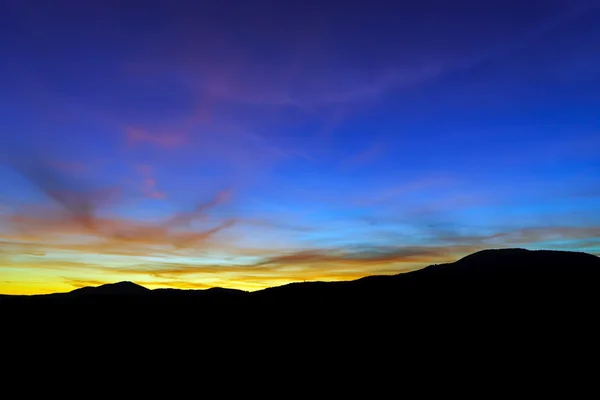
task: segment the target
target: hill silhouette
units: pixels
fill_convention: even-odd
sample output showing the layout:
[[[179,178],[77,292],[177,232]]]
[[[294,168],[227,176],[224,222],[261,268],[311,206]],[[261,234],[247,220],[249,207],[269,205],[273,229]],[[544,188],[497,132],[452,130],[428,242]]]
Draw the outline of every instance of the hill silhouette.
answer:
[[[130,307],[147,305],[157,307],[176,304],[202,307],[203,311],[210,312],[210,308],[229,307],[229,311],[235,311],[235,306],[243,309],[252,308],[254,312],[275,312],[280,309],[308,311],[318,313],[329,311],[357,310],[372,307],[377,309],[399,307],[406,310],[463,306],[471,309],[479,304],[485,304],[489,307],[509,307],[519,303],[524,307],[540,301],[550,304],[558,303],[564,304],[578,300],[595,300],[600,274],[600,257],[585,253],[560,251],[515,249],[493,249],[476,252],[452,263],[432,265],[416,271],[387,276],[370,276],[352,281],[332,282],[312,282],[294,283],[252,292],[232,289],[216,288],[201,290],[167,289],[149,289],[131,282],[121,282],[93,287],[83,287],[67,293],[27,296],[1,296],[0,301],[1,306],[23,306],[53,304]]]
[[[89,295],[141,295],[147,293],[149,289],[129,281],[124,281],[111,284],[106,284],[95,287],[84,287],[73,290],[69,294],[78,296]]]
[[[127,354],[134,348],[187,355],[190,349],[200,357],[213,353],[225,364],[241,354],[251,353],[252,360],[272,355],[281,361],[273,367],[293,369],[310,363],[327,375],[333,370],[380,365],[406,363],[432,369],[431,360],[442,361],[451,371],[458,372],[464,360],[471,360],[467,368],[483,375],[504,373],[507,364],[519,368],[521,360],[530,359],[542,371],[562,360],[572,366],[577,354],[591,354],[600,333],[595,319],[600,301],[600,258],[586,253],[513,249],[479,251],[452,263],[433,265],[411,272],[388,276],[371,276],[351,281],[294,283],[253,292],[218,288],[204,290],[148,289],[129,281],[78,289],[66,293],[26,296],[0,296],[3,334],[14,333],[10,343],[17,343],[27,338],[26,345],[57,346],[57,351],[92,351],[98,344],[109,343]],[[369,359],[372,364],[359,364],[359,359]]]

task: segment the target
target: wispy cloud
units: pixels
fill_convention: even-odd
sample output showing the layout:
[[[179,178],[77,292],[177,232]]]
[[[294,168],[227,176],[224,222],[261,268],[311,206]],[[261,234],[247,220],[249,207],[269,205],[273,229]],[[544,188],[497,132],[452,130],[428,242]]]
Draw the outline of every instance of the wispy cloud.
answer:
[[[154,132],[138,127],[125,127],[125,132],[128,144],[131,146],[147,144],[157,146],[161,148],[170,149],[179,148],[185,145],[189,142],[188,135],[184,132]]]
[[[198,203],[191,211],[175,211],[169,216],[160,221],[151,222],[117,215],[109,210],[128,199],[118,196],[122,191],[120,186],[103,187],[88,178],[84,179],[78,176],[70,169],[57,167],[39,154],[32,151],[22,150],[3,160],[35,189],[47,199],[38,203],[11,207],[7,212],[0,215],[3,237],[7,240],[12,240],[16,246],[29,242],[45,243],[51,248],[82,250],[86,248],[90,251],[105,252],[112,250],[118,252],[128,246],[170,246],[176,248],[186,248],[207,240],[220,231],[232,226],[236,220],[232,217],[204,220],[206,227],[190,226],[192,221],[205,217],[206,212],[223,203],[229,198],[230,191],[218,192],[212,201]],[[141,187],[144,194],[152,198],[165,198],[164,193],[158,190],[152,169],[149,165],[139,164],[137,170],[143,180]]]
[[[63,279],[67,284],[72,286],[76,288],[80,288],[90,286],[98,286],[109,283],[113,283],[102,280],[94,279],[77,279],[73,278],[63,277]]]
[[[164,3],[148,14],[116,1],[84,2],[72,0],[57,5],[11,3],[11,12],[18,20],[13,34],[28,48],[48,49],[32,55],[17,51],[10,54],[5,81],[13,92],[5,104],[9,109],[0,144],[0,163],[9,168],[0,202],[0,267],[6,272],[18,269],[22,280],[34,273],[69,287],[133,278],[152,286],[257,288],[298,280],[328,280],[351,279],[374,273],[394,273],[457,257],[490,246],[574,247],[597,253],[597,185],[585,176],[594,176],[598,141],[593,131],[581,135],[561,134],[543,144],[535,134],[525,146],[526,129],[510,136],[499,118],[511,110],[485,109],[478,101],[503,90],[505,73],[496,73],[506,60],[585,14],[584,1],[559,1],[548,4],[452,4],[452,19],[442,12],[447,2],[397,2],[393,10],[375,1],[368,18],[352,5],[342,16],[336,1],[318,5],[319,12],[300,4],[273,4],[268,14],[254,7],[223,9],[218,22],[203,5],[189,5],[189,13],[182,13],[181,4]],[[450,128],[463,133],[443,134],[462,116],[464,99],[474,102],[478,117]],[[492,114],[498,135],[464,133]],[[580,179],[569,183],[554,172],[565,164],[578,164],[569,171]],[[412,21],[427,20],[438,30],[398,22],[397,15]],[[89,43],[95,52],[84,58],[77,43]],[[546,208],[550,198],[569,199],[569,203]],[[537,74],[535,67],[526,67],[522,75]],[[100,172],[93,160],[97,157],[105,161]],[[589,72],[592,58],[580,57]],[[450,107],[435,100],[447,96]],[[473,96],[462,90],[472,84]],[[56,38],[49,49],[46,38]],[[541,166],[551,173],[541,177]],[[448,92],[455,84],[461,92]],[[490,90],[481,87],[482,76]]]
[[[144,164],[140,164],[136,166],[137,171],[141,174],[142,178],[142,193],[147,197],[153,199],[163,199],[167,196],[164,192],[158,189],[156,180],[153,174],[153,169],[150,165]]]
[[[354,156],[346,160],[342,163],[341,168],[344,171],[348,171],[364,165],[374,161],[378,158],[382,157],[386,153],[386,149],[384,145],[381,141],[374,141],[371,145],[366,147],[359,152]]]
[[[46,242],[42,245],[24,241],[4,241],[0,247],[10,254],[29,255],[2,267],[23,268],[61,271],[67,284],[75,287],[125,280],[132,280],[149,287],[207,288],[217,286],[252,290],[297,281],[331,281],[356,279],[367,275],[400,273],[420,268],[427,265],[453,261],[463,256],[485,248],[517,247],[538,248],[541,240],[546,248],[569,249],[573,241],[577,241],[577,249],[584,250],[588,245],[590,252],[598,254],[600,243],[600,229],[596,227],[542,227],[534,229],[518,229],[490,234],[460,234],[442,230],[431,238],[430,245],[379,245],[300,249],[289,251],[258,249],[238,253],[233,263],[211,263],[199,258],[178,262],[169,257],[159,259],[160,250],[155,246],[154,261],[136,262],[148,257],[148,251],[138,253],[137,257],[117,266],[103,265],[100,260],[93,262],[81,262],[46,257],[37,251],[44,249],[54,254],[61,249],[60,243],[53,245]],[[83,254],[103,253],[114,254],[110,247],[102,248],[87,244],[78,248],[65,246],[69,251],[79,251]],[[136,240],[145,241],[144,245],[163,243],[136,235]],[[78,278],[83,275],[103,276],[103,278]],[[243,258],[249,256],[255,261],[240,263]],[[555,244],[548,245],[548,240],[554,240]],[[123,244],[136,245],[132,242]]]
[[[26,215],[11,215],[2,219],[2,223],[14,233],[1,235],[5,238],[13,241],[15,246],[22,245],[23,241],[30,241],[46,243],[42,248],[82,251],[97,253],[131,254],[136,252],[141,255],[148,251],[154,246],[166,246],[173,249],[197,246],[222,230],[235,225],[235,219],[228,219],[220,222],[212,223],[206,229],[190,228],[184,230],[171,228],[172,224],[171,219],[164,222],[151,223],[127,219],[110,219],[99,217],[95,217],[83,225],[77,220],[69,219],[68,215],[53,212],[51,218],[44,210],[39,210],[36,217],[31,212]]]
[[[97,208],[115,200],[120,190],[115,187],[93,187],[88,181],[76,178],[72,173],[72,169],[65,169],[55,165],[45,157],[30,151],[17,151],[3,161],[29,183],[62,209],[65,213],[64,217],[88,229],[94,229],[95,212]]]

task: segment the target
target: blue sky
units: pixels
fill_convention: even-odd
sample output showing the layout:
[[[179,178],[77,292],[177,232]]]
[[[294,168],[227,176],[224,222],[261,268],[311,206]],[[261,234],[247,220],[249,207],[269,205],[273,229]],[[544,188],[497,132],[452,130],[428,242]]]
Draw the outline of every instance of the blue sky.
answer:
[[[427,1],[411,2],[353,1],[290,2],[254,1],[71,1],[3,0],[0,12],[0,111],[0,293],[38,293],[127,279],[153,287],[237,287],[251,290],[297,280],[350,279],[375,273],[395,273],[458,257],[488,247],[554,248],[600,253],[600,122],[597,116],[600,105],[600,1]]]

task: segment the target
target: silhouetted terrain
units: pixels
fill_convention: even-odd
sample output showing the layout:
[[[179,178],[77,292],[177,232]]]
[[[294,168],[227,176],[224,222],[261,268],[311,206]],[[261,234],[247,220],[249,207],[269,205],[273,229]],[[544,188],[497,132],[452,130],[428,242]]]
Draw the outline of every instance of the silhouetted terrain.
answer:
[[[338,282],[315,282],[295,283],[254,292],[217,288],[205,290],[148,289],[130,282],[122,282],[94,287],[86,287],[60,294],[25,296],[1,296],[0,303],[4,309],[16,306],[32,308],[56,305],[57,312],[66,306],[113,307],[119,310],[135,309],[142,311],[149,306],[155,311],[173,306],[193,306],[205,313],[247,311],[272,315],[296,312],[320,314],[324,313],[367,312],[371,314],[390,309],[407,314],[426,311],[452,310],[452,312],[473,312],[480,307],[501,312],[531,309],[541,313],[551,308],[555,313],[566,307],[578,307],[574,312],[588,308],[598,300],[598,286],[600,275],[600,258],[586,253],[553,251],[532,251],[521,249],[482,250],[449,264],[433,265],[416,271],[390,276],[372,276],[352,281]]]
[[[461,363],[469,357],[470,369],[482,374],[503,374],[506,362],[527,370],[523,360],[530,360],[540,368],[553,369],[552,365],[570,365],[581,356],[592,357],[598,341],[597,317],[600,294],[600,258],[586,253],[507,249],[482,251],[448,264],[433,265],[417,271],[391,276],[373,276],[347,282],[323,282],[295,283],[254,292],[218,288],[206,290],[149,289],[127,282],[78,289],[68,293],[30,296],[0,296],[1,331],[6,343],[22,343],[20,349],[52,349],[62,356],[76,357],[105,345],[109,354],[114,345],[127,354],[132,349],[162,354],[203,357],[217,354],[225,369],[229,358],[245,354],[256,361],[273,354],[281,361],[272,368],[299,368],[308,363],[328,374],[333,370],[360,368],[367,371],[373,364],[364,364],[364,359],[381,366],[392,363],[410,363],[409,368],[433,368],[432,361],[445,363],[444,370],[460,374]]]

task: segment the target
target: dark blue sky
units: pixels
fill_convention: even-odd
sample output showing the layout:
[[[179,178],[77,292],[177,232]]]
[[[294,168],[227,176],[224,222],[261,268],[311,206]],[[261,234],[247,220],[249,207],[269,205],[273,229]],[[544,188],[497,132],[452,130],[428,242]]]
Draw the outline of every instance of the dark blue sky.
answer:
[[[391,273],[454,258],[485,247],[552,248],[600,252],[600,1],[344,1],[82,1],[0,0],[0,22],[0,271],[2,292],[41,292],[92,283],[129,279],[152,286],[201,287],[217,285],[252,289],[302,279],[347,279],[375,273]]]

